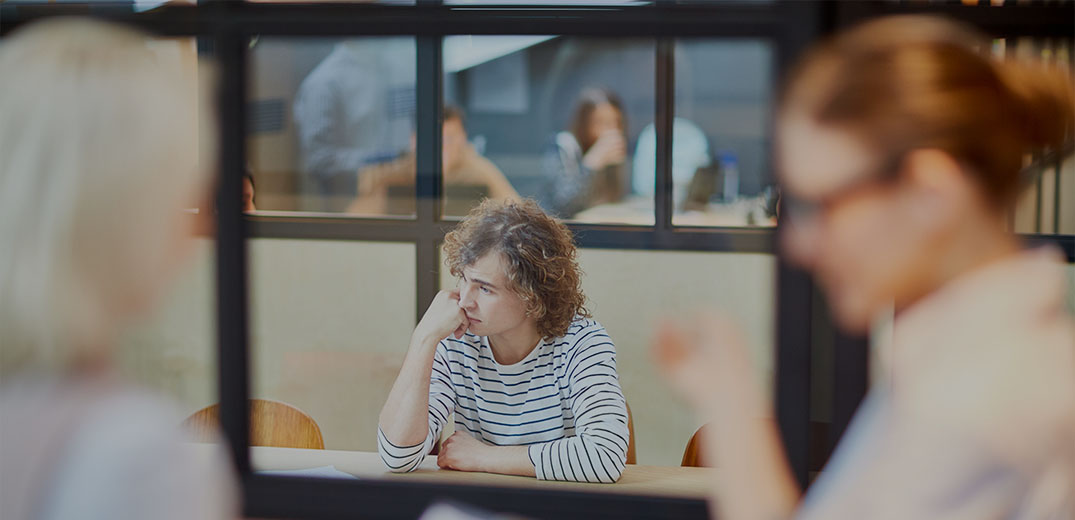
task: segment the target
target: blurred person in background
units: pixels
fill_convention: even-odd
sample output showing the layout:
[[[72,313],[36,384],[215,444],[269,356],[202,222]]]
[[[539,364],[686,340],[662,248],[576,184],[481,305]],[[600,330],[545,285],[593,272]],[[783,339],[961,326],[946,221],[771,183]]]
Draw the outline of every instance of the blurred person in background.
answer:
[[[544,184],[539,201],[545,210],[561,218],[571,218],[584,209],[601,204],[620,201],[629,190],[629,181],[625,162],[627,154],[626,124],[622,102],[617,95],[608,89],[590,88],[581,92],[572,120],[570,131],[559,132],[554,138],[543,158]]]
[[[247,173],[244,173],[243,180],[242,203],[242,210],[245,212],[251,212],[256,211],[255,200],[254,179],[248,168]]]
[[[444,107],[442,129],[442,172],[445,185],[468,186],[478,187],[488,198],[497,200],[518,199],[519,195],[496,165],[478,153],[469,141],[464,123],[464,115],[461,109],[451,105]],[[360,171],[357,197],[348,209],[348,213],[367,214],[379,214],[390,213],[389,186],[414,186],[416,181],[416,159],[413,150],[398,160],[369,167]],[[414,196],[412,189],[407,201],[412,203]],[[413,211],[413,202],[408,209]]]
[[[789,259],[812,271],[827,296],[840,327],[864,334],[874,318],[895,307],[893,334],[880,351],[886,374],[874,384],[827,466],[803,498],[788,468],[770,406],[751,374],[751,360],[735,327],[720,315],[663,326],[653,349],[669,381],[713,427],[707,429],[706,450],[731,477],[715,488],[715,513],[730,519],[993,518],[1057,519],[1075,517],[1075,322],[1063,301],[1068,282],[1057,250],[1026,250],[1006,228],[1006,218],[1016,196],[1025,152],[1061,144],[1075,120],[1072,84],[1066,76],[1025,64],[992,61],[985,37],[957,23],[926,17],[898,17],[868,22],[815,49],[795,71],[782,100],[777,122],[777,161],[784,188],[782,244]]]
[[[293,112],[299,143],[302,174],[317,198],[316,207],[303,208],[312,211],[344,211],[356,193],[360,169],[397,160],[408,151],[414,129],[415,105],[415,46],[413,38],[360,38],[341,42],[302,82],[295,97]]]
[[[714,162],[711,156],[708,138],[703,130],[690,120],[682,117],[676,117],[673,124],[672,161],[673,193],[673,206],[678,211],[683,211],[688,199],[688,187],[694,179],[704,177],[705,169],[710,167]],[[656,187],[655,176],[657,160],[656,155],[656,131],[654,123],[649,123],[640,133],[632,161],[632,173],[631,177],[633,193],[653,199]],[[700,202],[704,206],[717,187],[713,186]],[[713,167],[712,177],[716,177],[716,169]]]
[[[124,382],[118,372],[115,350],[120,334],[150,310],[193,253],[191,235],[197,219],[184,212],[207,196],[209,174],[198,165],[199,134],[212,157],[213,132],[198,132],[199,108],[180,65],[150,51],[147,37],[130,29],[89,20],[55,19],[22,28],[0,43],[0,70],[19,72],[0,76],[0,431],[0,516],[6,520],[41,519],[213,519],[237,515],[235,477],[218,445],[210,453],[187,444],[179,426],[182,418],[170,403]]]
[[[478,153],[469,141],[465,125],[465,116],[460,108],[449,105],[444,108],[442,142],[442,165],[445,183],[447,184],[484,186],[490,198],[498,200],[518,199],[519,195],[496,165]]]

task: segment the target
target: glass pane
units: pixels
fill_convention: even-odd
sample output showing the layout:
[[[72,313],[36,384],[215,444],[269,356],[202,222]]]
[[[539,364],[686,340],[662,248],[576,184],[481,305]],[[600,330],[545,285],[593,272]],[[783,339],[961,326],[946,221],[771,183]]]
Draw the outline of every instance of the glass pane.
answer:
[[[381,38],[325,39],[256,38],[252,40],[249,118],[248,164],[257,188],[256,207],[258,212],[287,212],[348,213],[356,216],[399,217],[413,216],[415,209],[415,165],[414,158],[416,50],[414,37],[385,37]]]
[[[767,254],[736,254],[583,249],[578,257],[586,276],[583,283],[595,319],[605,326],[616,345],[618,370],[622,388],[632,411],[639,465],[679,466],[687,442],[702,424],[687,404],[673,392],[652,361],[651,340],[655,336],[658,317],[687,316],[702,309],[719,308],[739,324],[753,359],[756,379],[768,396],[773,396],[774,380],[773,320],[775,301],[775,257]]]
[[[677,40],[675,54],[676,95],[672,150],[674,224],[688,226],[775,226],[775,188],[768,155],[770,139],[770,103],[772,88],[773,52],[770,44],[762,40]],[[651,156],[655,138],[651,127],[643,131],[639,146],[645,145],[647,161]],[[636,191],[655,189],[650,185],[637,184]]]
[[[373,456],[372,468],[384,471],[376,455],[377,418],[401,366],[415,322],[415,249],[412,244],[294,239],[250,239],[249,243],[251,300],[251,398],[283,402],[307,415],[319,428],[325,449],[367,452]],[[254,456],[255,469],[280,468],[260,461]],[[267,437],[253,437],[251,445],[270,445]],[[289,443],[290,447],[305,447],[309,445]]]
[[[444,39],[445,104],[450,115],[445,122],[445,215],[460,216],[483,197],[499,198],[515,195],[534,198],[550,213],[575,221],[653,225],[653,197],[632,192],[632,174],[653,185],[654,168],[632,167],[639,132],[652,121],[655,110],[654,95],[655,43],[650,39],[605,39],[546,36],[451,36]]]
[[[584,274],[583,287],[593,319],[605,327],[616,350],[616,364],[622,390],[632,413],[638,464],[653,466],[680,466],[688,440],[702,424],[685,402],[672,392],[652,361],[650,346],[660,317],[689,314],[707,308],[725,309],[742,326],[757,370],[756,376],[769,396],[774,395],[774,281],[775,257],[767,254],[738,254],[579,249],[579,262]],[[456,289],[459,281],[442,267],[440,284],[442,290]],[[449,418],[443,439],[453,432],[454,419]],[[663,274],[658,278],[651,275],[658,271]],[[640,320],[639,315],[654,318]]]

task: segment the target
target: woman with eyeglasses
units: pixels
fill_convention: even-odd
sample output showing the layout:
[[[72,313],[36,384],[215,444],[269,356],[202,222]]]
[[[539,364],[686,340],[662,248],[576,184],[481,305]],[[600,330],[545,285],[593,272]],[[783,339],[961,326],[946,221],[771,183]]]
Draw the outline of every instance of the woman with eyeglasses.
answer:
[[[990,58],[987,39],[961,24],[917,15],[873,21],[840,35],[810,52],[791,76],[778,110],[776,158],[784,190],[782,244],[786,258],[811,271],[827,296],[839,327],[863,334],[875,318],[895,309],[892,337],[880,349],[884,375],[874,384],[833,456],[804,498],[790,474],[769,405],[751,376],[751,362],[733,326],[720,316],[664,325],[653,349],[669,380],[713,427],[706,430],[706,450],[727,474],[715,491],[715,510],[724,518],[878,519],[1063,518],[1075,517],[1075,322],[1063,299],[1073,288],[1057,250],[1027,250],[1007,228],[1006,219],[1018,193],[1025,153],[1070,142],[1075,114],[1072,83],[1064,73]]]

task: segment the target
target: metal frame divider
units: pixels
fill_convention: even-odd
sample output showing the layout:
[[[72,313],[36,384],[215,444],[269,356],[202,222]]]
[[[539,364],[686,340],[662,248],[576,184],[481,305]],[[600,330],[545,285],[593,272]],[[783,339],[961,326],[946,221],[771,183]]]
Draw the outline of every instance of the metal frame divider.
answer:
[[[357,239],[413,243],[416,248],[418,318],[439,287],[438,246],[451,222],[441,219],[441,181],[442,37],[449,34],[551,34],[608,37],[643,36],[656,38],[655,113],[657,166],[654,227],[571,223],[580,247],[775,253],[776,230],[676,227],[672,222],[671,144],[675,109],[675,37],[762,38],[774,43],[777,83],[801,50],[828,32],[864,18],[883,14],[927,12],[958,16],[996,35],[1032,32],[1046,36],[1070,36],[1075,4],[1002,8],[862,2],[833,4],[812,2],[700,5],[658,0],[652,6],[575,8],[522,8],[515,6],[448,7],[439,0],[417,0],[416,6],[340,5],[273,5],[201,0],[196,6],[166,6],[146,13],[134,13],[132,6],[0,5],[0,37],[30,20],[60,14],[84,14],[130,24],[164,36],[209,37],[221,67],[218,102],[220,132],[217,251],[217,301],[221,422],[242,480],[246,515],[269,517],[341,518],[358,515],[373,517],[415,517],[434,500],[454,500],[541,518],[702,517],[708,508],[702,500],[570,491],[515,489],[386,480],[351,482],[261,476],[251,472],[247,404],[250,393],[247,238]],[[254,35],[287,36],[409,35],[417,37],[417,217],[411,220],[300,216],[246,217],[240,207],[246,147],[247,40]],[[810,442],[811,341],[814,287],[810,277],[780,260],[776,274],[776,402],[778,419],[796,479],[805,487],[809,476]],[[867,365],[864,339],[836,336],[833,443],[842,431],[865,391]],[[1058,245],[1075,262],[1075,235],[1025,236],[1029,242]]]

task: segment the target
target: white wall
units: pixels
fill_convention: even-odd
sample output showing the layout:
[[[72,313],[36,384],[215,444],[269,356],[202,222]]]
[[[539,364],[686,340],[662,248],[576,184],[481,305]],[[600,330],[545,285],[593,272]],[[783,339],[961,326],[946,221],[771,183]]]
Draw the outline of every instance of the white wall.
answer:
[[[290,402],[315,418],[321,428],[327,449],[376,450],[376,418],[399,369],[415,323],[416,273],[415,249],[413,244],[266,239],[253,241],[250,255],[252,266],[252,396]]]
[[[375,418],[399,369],[415,319],[415,252],[411,244],[305,240],[260,239],[251,241],[253,396],[292,402],[318,420],[329,449],[375,450]],[[739,320],[749,339],[761,377],[771,382],[774,302],[773,259],[770,255],[602,250],[581,250],[579,260],[585,272],[584,287],[596,319],[606,326],[617,346],[621,381],[633,411],[639,464],[678,465],[688,438],[700,424],[666,388],[654,370],[647,350],[655,321],[664,314],[683,315],[701,307],[722,307]],[[158,313],[123,340],[121,363],[136,379],[179,400],[186,413],[216,402],[215,270],[212,241],[203,241],[192,268],[177,284]],[[1075,309],[1075,264],[1069,267],[1069,303]],[[447,286],[455,282],[442,271],[442,283]]]
[[[619,371],[625,396],[632,407],[639,464],[679,465],[687,442],[701,424],[664,384],[652,363],[649,348],[656,323],[663,316],[685,316],[702,308],[713,307],[723,309],[736,318],[746,333],[760,378],[769,383],[764,386],[771,389],[773,358],[773,319],[775,296],[775,260],[772,255],[586,250],[580,254],[580,262],[586,274],[583,288],[592,302],[591,310],[596,319],[606,327],[617,346]]]

